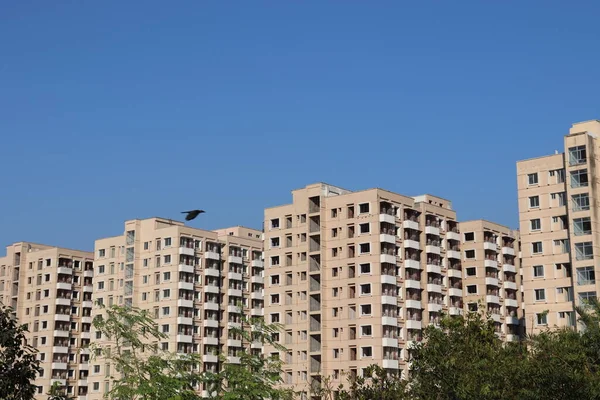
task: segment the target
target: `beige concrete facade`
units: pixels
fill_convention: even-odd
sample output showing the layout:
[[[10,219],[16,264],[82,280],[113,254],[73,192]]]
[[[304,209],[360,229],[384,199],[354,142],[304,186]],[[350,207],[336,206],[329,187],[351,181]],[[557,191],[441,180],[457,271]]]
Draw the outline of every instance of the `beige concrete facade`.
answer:
[[[521,322],[523,315],[521,300],[521,287],[519,249],[519,233],[507,227],[491,222],[483,220],[459,222],[462,243],[463,265],[463,299],[465,306],[465,311],[477,311],[479,303],[495,322],[497,332],[505,341],[514,341],[519,339]]]
[[[20,323],[28,324],[27,342],[39,351],[38,355],[43,371],[36,381],[38,388],[36,399],[45,400],[52,383],[57,382],[64,385],[69,396],[84,400],[88,391],[89,353],[78,349],[88,345],[90,341],[92,303],[93,253],[24,242],[18,242],[7,247],[7,256],[0,258],[0,302],[13,308]]]
[[[204,370],[217,371],[219,354],[227,354],[229,362],[239,362],[238,354],[242,345],[240,338],[233,335],[228,329],[240,325],[242,316],[240,306],[250,314],[262,309],[262,232],[237,226],[213,232],[189,227],[180,222],[158,218],[125,221],[124,235],[97,240],[95,246],[96,277],[94,284],[94,299],[108,305],[115,304],[131,306],[147,310],[153,315],[161,331],[168,334],[168,338],[160,343],[160,348],[176,353],[195,353],[202,356]],[[110,365],[100,358],[92,361],[88,400],[100,400],[110,388],[107,376],[113,372]],[[99,333],[91,331],[96,343],[110,346]],[[103,312],[95,305],[94,312],[99,313]]]
[[[600,252],[598,248],[599,222],[597,197],[598,179],[597,175],[600,126],[600,121],[595,120],[574,124],[564,139],[564,153],[517,162],[518,194],[522,249],[523,280],[527,333],[533,333],[548,327],[575,326],[574,306],[584,304],[585,299],[597,296],[598,287],[595,278],[599,263]]]
[[[440,313],[461,314],[462,309],[460,237],[454,212],[449,201],[430,195],[410,197],[379,189],[352,192],[326,184],[318,183],[293,191],[293,202],[287,205],[265,209],[265,317],[267,323],[278,322],[285,326],[278,341],[290,351],[279,355],[284,362],[284,384],[309,394],[311,384],[319,385],[321,376],[331,376],[333,387],[346,382],[346,374],[362,374],[365,367],[376,362],[392,372],[400,372],[407,369],[408,352],[411,342],[421,340],[421,331],[425,325],[439,321]],[[266,353],[277,352],[272,348],[266,348]]]

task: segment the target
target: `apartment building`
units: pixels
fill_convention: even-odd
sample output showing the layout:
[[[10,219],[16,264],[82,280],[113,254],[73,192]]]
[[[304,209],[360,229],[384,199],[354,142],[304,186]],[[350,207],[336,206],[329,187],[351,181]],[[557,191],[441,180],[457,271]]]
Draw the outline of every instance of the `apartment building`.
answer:
[[[118,304],[148,310],[153,316],[161,331],[169,336],[158,345],[163,350],[180,353],[196,353],[202,356],[204,370],[217,371],[219,367],[219,354],[227,354],[229,362],[239,362],[238,354],[242,346],[241,340],[229,330],[234,327],[240,327],[243,312],[262,308],[262,299],[253,299],[249,304],[249,271],[255,276],[260,276],[262,271],[262,232],[241,227],[210,231],[188,227],[180,222],[159,218],[126,221],[123,235],[97,240],[95,244],[95,267],[94,300],[106,305]],[[112,373],[110,364],[96,358],[92,363],[88,400],[100,400],[110,389],[110,383],[107,377]],[[98,343],[111,346],[98,332],[92,331],[93,339]],[[255,280],[253,288],[255,292],[260,291],[259,282]],[[102,314],[101,309],[95,305],[94,313]]]
[[[519,252],[519,239],[518,232],[504,226],[484,220],[474,220],[459,223],[462,242],[463,266],[463,279],[462,286],[465,311],[478,311],[479,307],[483,307],[486,313],[489,313],[495,324],[496,331],[505,341],[513,341],[518,340],[521,333],[520,320],[523,316],[521,305],[521,286]]]
[[[520,226],[521,236],[525,317],[528,333],[535,333],[547,327],[576,326],[574,306],[584,304],[587,299],[596,298],[598,290],[595,275],[600,256],[598,237],[599,232],[597,208],[598,204],[598,179],[596,172],[598,165],[598,136],[600,132],[600,121],[594,120],[574,124],[564,139],[564,152],[517,162],[517,173]]]
[[[284,328],[278,340],[289,350],[278,355],[283,360],[284,384],[309,396],[311,385],[320,386],[322,376],[331,377],[333,387],[346,382],[346,374],[362,374],[365,367],[377,363],[391,372],[397,373],[407,369],[408,349],[413,341],[421,340],[421,331],[426,324],[438,322],[442,311],[457,315],[462,312],[460,237],[455,214],[448,200],[429,195],[410,197],[379,189],[354,192],[318,182],[292,192],[293,200],[291,204],[265,209],[265,322],[283,324]],[[274,348],[266,346],[265,353],[277,353]]]
[[[92,304],[93,254],[89,252],[68,249],[26,242],[18,242],[7,247],[6,257],[0,257],[0,303],[12,307],[20,323],[28,324],[27,342],[39,351],[38,355],[42,372],[36,381],[38,387],[36,399],[45,400],[50,387],[57,381],[65,388],[67,395],[84,400],[88,391],[89,354],[87,350],[79,351],[80,347],[89,345],[90,337]]]

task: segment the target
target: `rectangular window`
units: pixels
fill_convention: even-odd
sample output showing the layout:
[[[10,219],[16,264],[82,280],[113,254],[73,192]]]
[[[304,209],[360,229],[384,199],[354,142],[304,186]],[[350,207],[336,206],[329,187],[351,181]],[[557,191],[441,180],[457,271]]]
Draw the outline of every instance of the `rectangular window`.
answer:
[[[533,196],[529,197],[529,207],[532,208],[538,208],[540,207],[539,200],[539,196]]]
[[[370,224],[368,223],[363,223],[359,225],[359,230],[361,234],[365,234],[370,233]]]
[[[535,265],[537,266],[533,266],[533,276],[536,277],[543,277],[544,275],[544,266],[542,265]]]
[[[589,292],[583,292],[579,293],[579,304],[583,304],[584,305],[590,301],[594,300],[598,297],[597,296],[595,291],[591,291]]]
[[[475,259],[475,250],[466,250],[465,253],[465,257],[468,259]]]
[[[584,242],[580,243],[576,243],[575,246],[576,259],[579,260],[583,260],[592,259],[593,257],[593,251],[592,242]]]
[[[535,254],[540,254],[544,251],[543,250],[542,242],[533,242],[532,245],[532,253]]]
[[[371,268],[370,263],[366,263],[364,264],[360,264],[360,273],[363,274],[370,274],[371,272]]]
[[[592,231],[591,226],[591,218],[589,217],[585,217],[581,218],[577,218],[573,219],[574,234],[577,236],[582,235],[586,235],[591,234]]]
[[[470,294],[477,294],[477,285],[468,285],[467,288],[467,293]]]
[[[532,174],[528,174],[528,184],[531,185],[537,185],[538,183],[538,174],[536,173],[530,173]]]
[[[569,162],[570,166],[583,164],[587,162],[587,157],[586,148],[585,144],[580,146],[572,147],[568,149],[569,157]]]
[[[537,219],[534,219],[530,220],[531,230],[532,231],[539,231],[541,228],[541,221],[538,217]]]
[[[580,193],[582,194],[577,194],[572,196],[572,201],[573,211],[577,211],[590,210],[589,195],[588,193]]]
[[[474,232],[466,232],[464,235],[465,241],[473,241],[475,240],[475,236]]]
[[[476,268],[474,267],[470,267],[466,268],[466,275],[472,277],[472,276],[476,276]]]
[[[588,186],[589,182],[588,181],[588,176],[587,169],[582,169],[580,170],[576,170],[571,172],[571,187],[574,188],[584,187]]]
[[[534,290],[535,296],[535,301],[545,301],[545,289],[536,289]]]
[[[360,287],[360,294],[363,295],[370,295],[371,293],[371,284],[369,283],[365,284],[361,284]]]
[[[595,284],[595,274],[594,267],[589,266],[591,267],[587,267],[577,268],[577,284],[580,285],[584,285]]]
[[[547,325],[547,313],[540,313],[536,314],[536,324],[539,325]]]
[[[361,214],[368,213],[369,213],[370,209],[369,203],[363,203],[359,204],[359,211]]]
[[[358,246],[360,247],[360,252],[361,254],[370,253],[370,243],[362,243]]]
[[[555,170],[550,170],[549,173],[550,177],[555,177],[556,179],[556,183],[564,183],[565,179],[565,170],[563,169],[557,169]]]
[[[363,316],[370,316],[372,311],[371,309],[371,305],[369,304],[364,304],[360,306],[361,314]]]

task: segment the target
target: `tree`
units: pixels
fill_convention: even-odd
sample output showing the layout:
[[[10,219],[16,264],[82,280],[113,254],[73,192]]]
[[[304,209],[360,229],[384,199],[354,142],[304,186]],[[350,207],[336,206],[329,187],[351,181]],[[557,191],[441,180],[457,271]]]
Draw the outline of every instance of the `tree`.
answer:
[[[397,400],[408,399],[406,386],[407,382],[401,378],[400,374],[389,374],[385,369],[378,365],[372,365],[366,368],[364,376],[360,377],[349,377],[349,391],[339,387],[338,400]]]
[[[26,325],[19,325],[13,314],[12,308],[0,305],[0,350],[0,393],[0,398],[4,400],[28,400],[33,399],[37,388],[34,382],[35,378],[41,371],[39,366],[39,362],[36,358],[37,351],[32,347],[26,344],[25,332],[28,332]]]
[[[111,346],[103,347],[94,342],[90,347],[94,357],[101,356],[113,366],[117,376],[111,376],[112,385],[108,395],[109,399],[130,400],[192,400],[200,398],[194,387],[199,380],[199,375],[194,369],[202,363],[195,354],[173,354],[159,349],[158,341],[167,338],[166,334],[160,332],[157,325],[147,311],[114,305],[110,307],[101,306],[106,315],[96,315],[93,321],[94,328],[111,342]]]
[[[66,394],[66,387],[62,385],[58,382],[54,382],[50,388],[48,394],[47,392],[48,396],[47,400],[73,400],[74,398]]]

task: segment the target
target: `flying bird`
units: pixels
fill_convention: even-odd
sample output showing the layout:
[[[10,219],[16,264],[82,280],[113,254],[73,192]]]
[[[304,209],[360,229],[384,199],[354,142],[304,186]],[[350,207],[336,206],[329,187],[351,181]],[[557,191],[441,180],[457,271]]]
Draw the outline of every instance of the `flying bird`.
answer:
[[[200,214],[206,212],[203,210],[192,210],[188,211],[185,211],[181,213],[183,214],[187,214],[185,218],[186,221],[190,221],[194,219]]]

